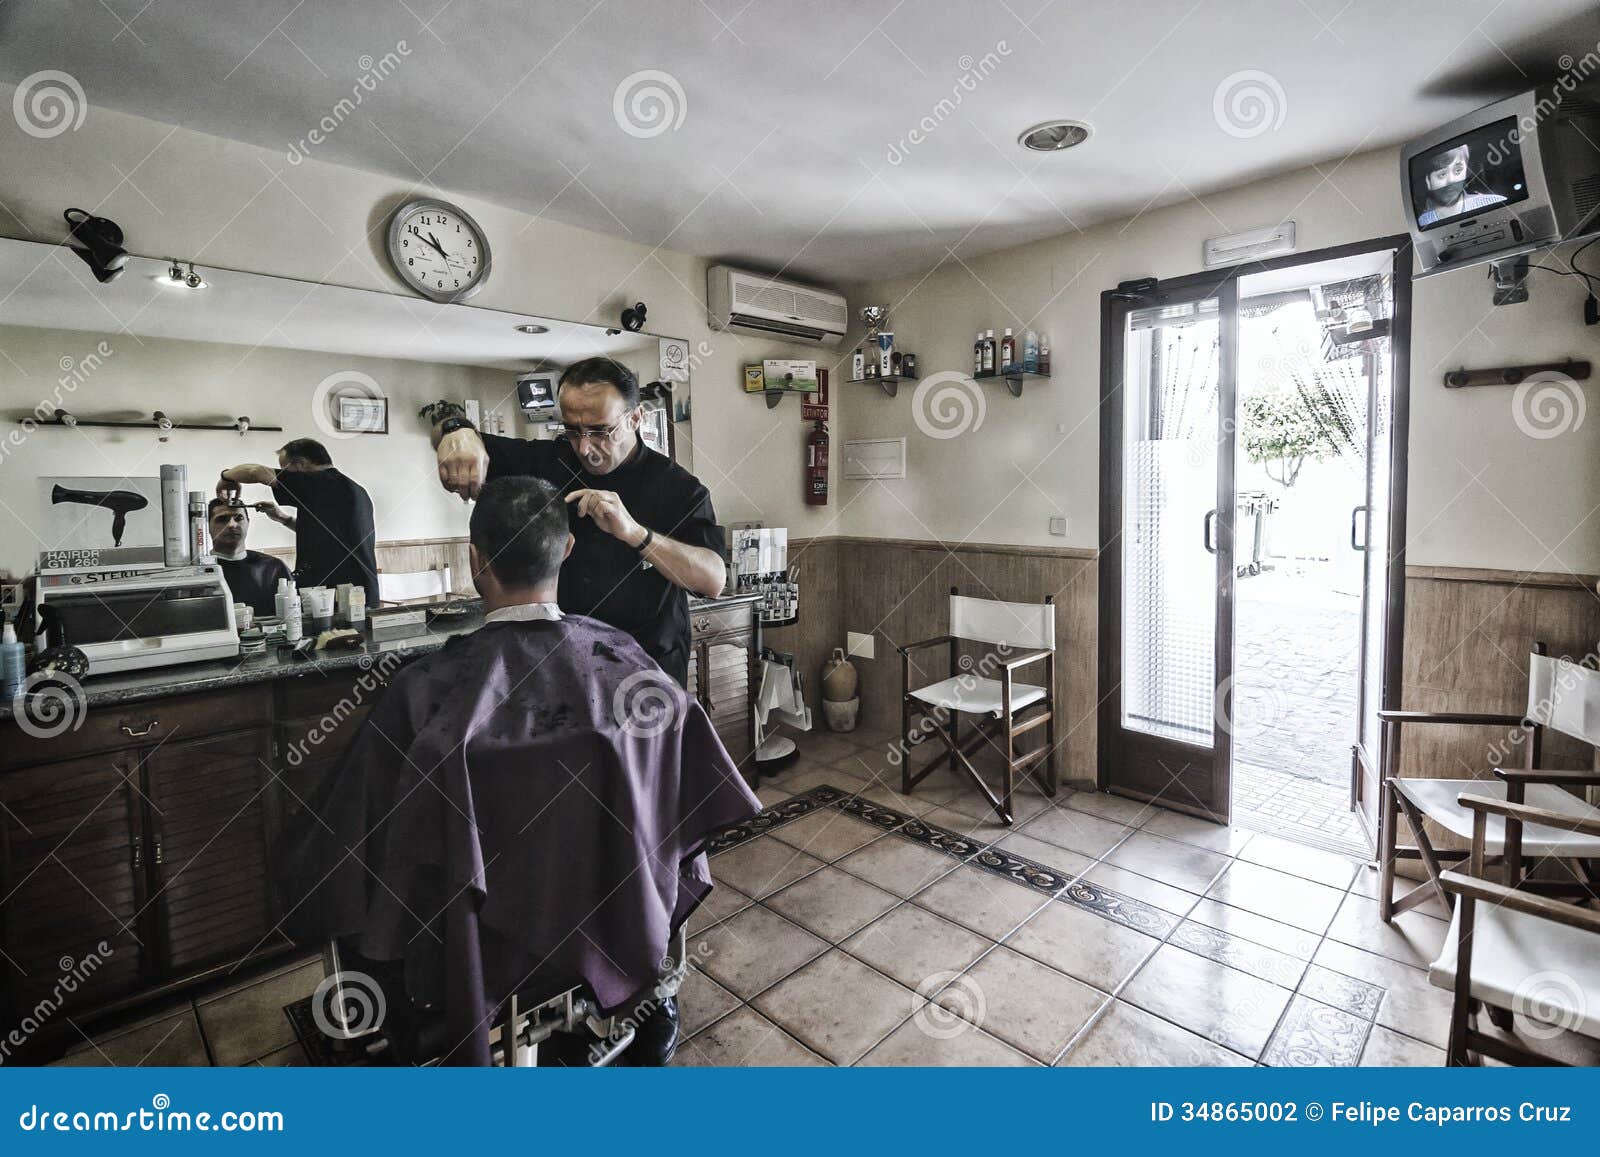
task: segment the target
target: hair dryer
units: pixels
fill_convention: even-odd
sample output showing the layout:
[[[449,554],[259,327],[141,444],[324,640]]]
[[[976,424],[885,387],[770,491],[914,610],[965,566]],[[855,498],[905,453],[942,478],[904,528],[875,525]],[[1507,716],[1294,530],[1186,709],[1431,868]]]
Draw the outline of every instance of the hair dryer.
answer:
[[[110,509],[113,515],[112,525],[113,545],[120,547],[126,524],[127,513],[144,509],[148,504],[148,499],[142,494],[127,490],[94,491],[63,487],[57,483],[52,490],[52,504],[74,503],[104,507]]]

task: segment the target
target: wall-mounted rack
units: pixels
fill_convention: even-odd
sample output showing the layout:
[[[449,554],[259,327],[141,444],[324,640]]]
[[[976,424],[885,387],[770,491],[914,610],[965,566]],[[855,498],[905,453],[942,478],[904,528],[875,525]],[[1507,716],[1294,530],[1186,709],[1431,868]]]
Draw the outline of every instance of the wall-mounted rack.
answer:
[[[847,385],[862,385],[877,384],[887,397],[897,397],[898,384],[902,382],[915,382],[918,378],[902,375],[888,375],[886,376],[868,377],[847,380]]]
[[[54,427],[71,429],[83,427],[157,430],[164,434],[174,431],[230,431],[243,435],[249,432],[283,432],[283,426],[255,424],[246,416],[241,416],[230,423],[190,422],[170,418],[161,411],[155,411],[149,419],[107,419],[81,418],[59,409],[51,417],[43,419],[33,418],[30,414],[12,419],[17,423],[32,420],[39,429]]]
[[[1007,390],[1013,397],[1021,398],[1024,382],[1049,382],[1051,375],[1046,373],[1019,371],[1008,371],[997,373],[976,375],[973,380],[980,381],[999,379],[1003,381]]]
[[[1458,369],[1444,373],[1443,383],[1446,388],[1454,389],[1481,386],[1518,385],[1536,374],[1546,373],[1560,376],[1575,382],[1588,380],[1591,375],[1591,363],[1585,360],[1568,360],[1561,362],[1516,366],[1493,367],[1475,370]]]

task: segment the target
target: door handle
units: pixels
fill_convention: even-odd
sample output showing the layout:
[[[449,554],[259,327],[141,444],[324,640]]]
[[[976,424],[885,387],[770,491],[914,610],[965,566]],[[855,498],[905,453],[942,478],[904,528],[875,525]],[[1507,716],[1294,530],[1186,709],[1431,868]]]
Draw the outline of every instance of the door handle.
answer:
[[[1359,505],[1352,510],[1350,532],[1350,544],[1352,550],[1363,551],[1368,549],[1365,539],[1365,534],[1360,541],[1357,535],[1358,521],[1365,512],[1369,515],[1370,508],[1364,505]]]
[[[1213,532],[1215,524],[1215,520],[1218,513],[1217,509],[1213,508],[1206,513],[1203,520],[1203,545],[1207,552],[1216,554],[1216,546]]]

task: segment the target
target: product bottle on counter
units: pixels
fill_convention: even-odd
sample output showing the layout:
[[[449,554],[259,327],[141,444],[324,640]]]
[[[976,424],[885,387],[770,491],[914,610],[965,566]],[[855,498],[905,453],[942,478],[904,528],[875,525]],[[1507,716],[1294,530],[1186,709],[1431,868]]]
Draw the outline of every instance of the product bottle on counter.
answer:
[[[189,491],[189,516],[191,540],[192,559],[195,564],[215,563],[209,531],[207,512],[208,500],[204,491]]]
[[[1041,340],[1039,358],[1039,368],[1037,372],[1043,375],[1049,375],[1051,371],[1051,353],[1047,339],[1041,334]]]
[[[24,646],[17,638],[14,623],[7,620],[0,635],[0,696],[7,702],[13,701],[21,693],[25,680],[25,659]]]
[[[862,347],[857,347],[853,354],[852,359],[851,380],[860,382],[865,376],[865,362],[864,353]]]
[[[985,334],[982,345],[982,354],[983,374],[988,375],[994,375],[996,368],[996,345],[993,329],[988,329]]]
[[[1027,373],[1040,373],[1040,339],[1038,334],[1031,329],[1026,332],[1024,340],[1022,370]]]
[[[980,330],[977,335],[973,348],[974,360],[974,376],[982,376],[984,372],[983,366],[984,332]]]
[[[187,499],[186,466],[181,464],[162,464],[160,468],[164,565],[168,567],[187,566],[192,560],[192,551]]]
[[[1000,346],[1000,365],[1003,372],[1013,372],[1016,360],[1015,356],[1016,350],[1014,337],[1011,329],[1006,327]]]

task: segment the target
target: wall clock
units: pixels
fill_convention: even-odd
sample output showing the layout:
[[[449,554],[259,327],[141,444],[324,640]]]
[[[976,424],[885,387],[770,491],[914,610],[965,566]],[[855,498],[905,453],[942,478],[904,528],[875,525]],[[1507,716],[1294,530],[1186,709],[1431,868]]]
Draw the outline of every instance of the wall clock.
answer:
[[[489,277],[491,265],[490,245],[482,229],[466,211],[439,199],[421,198],[402,204],[390,219],[387,245],[391,262],[407,285],[433,300],[446,303],[461,301],[474,294]]]

